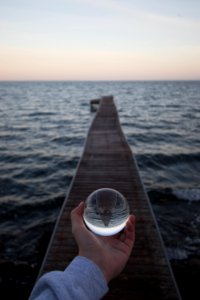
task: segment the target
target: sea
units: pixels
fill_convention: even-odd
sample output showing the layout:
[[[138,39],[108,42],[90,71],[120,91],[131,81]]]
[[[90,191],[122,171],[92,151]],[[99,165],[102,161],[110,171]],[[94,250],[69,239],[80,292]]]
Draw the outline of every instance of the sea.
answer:
[[[46,247],[41,245],[45,238],[50,236],[64,199],[67,193],[82,153],[86,136],[94,115],[90,110],[90,100],[113,94],[120,120],[124,133],[136,159],[143,182],[149,196],[166,248],[169,261],[186,261],[192,257],[200,259],[200,81],[72,81],[28,82],[0,82],[0,266],[6,264],[38,266]]]

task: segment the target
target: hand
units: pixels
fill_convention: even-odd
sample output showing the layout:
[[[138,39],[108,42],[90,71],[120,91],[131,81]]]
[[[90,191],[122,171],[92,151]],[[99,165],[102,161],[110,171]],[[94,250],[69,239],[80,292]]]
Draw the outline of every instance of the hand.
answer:
[[[72,232],[75,238],[79,248],[79,255],[86,257],[91,260],[98,265],[104,274],[107,281],[108,282],[113,278],[120,274],[127,262],[133,248],[135,239],[135,219],[134,215],[130,215],[125,228],[122,232],[114,236],[110,236],[108,237],[95,235],[95,234],[88,230],[84,223],[82,215],[84,210],[84,204],[82,201],[76,208],[72,210],[71,214],[72,228]]]

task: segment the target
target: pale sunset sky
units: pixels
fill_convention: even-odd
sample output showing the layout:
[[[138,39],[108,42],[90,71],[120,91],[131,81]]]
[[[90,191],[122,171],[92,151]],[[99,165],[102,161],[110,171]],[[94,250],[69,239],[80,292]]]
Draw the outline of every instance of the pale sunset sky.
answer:
[[[0,80],[200,80],[200,0],[0,0]]]

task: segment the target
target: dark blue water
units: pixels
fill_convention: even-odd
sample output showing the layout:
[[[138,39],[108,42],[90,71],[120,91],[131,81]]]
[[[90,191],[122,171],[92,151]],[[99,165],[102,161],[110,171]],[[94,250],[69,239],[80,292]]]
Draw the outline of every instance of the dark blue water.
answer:
[[[167,249],[170,258],[181,259],[194,255],[200,255],[200,160],[200,82],[0,82],[0,237],[0,261],[23,261],[35,263],[38,242],[42,237],[46,230],[52,229],[69,186],[82,152],[86,135],[93,116],[90,112],[89,100],[111,94],[113,95],[119,112],[120,120],[128,141],[136,157],[144,184],[149,194]]]

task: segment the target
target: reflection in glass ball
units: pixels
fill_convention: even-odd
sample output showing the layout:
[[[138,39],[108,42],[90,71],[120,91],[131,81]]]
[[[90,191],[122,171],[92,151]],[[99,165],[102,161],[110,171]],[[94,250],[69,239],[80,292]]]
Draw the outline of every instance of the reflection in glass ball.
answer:
[[[113,189],[107,188],[103,188],[95,191],[91,194],[89,196],[86,200],[85,204],[85,208],[83,218],[86,224],[90,230],[99,235],[108,236],[115,234],[122,230],[125,226],[129,215],[129,207],[127,202],[123,195],[117,191]]]

